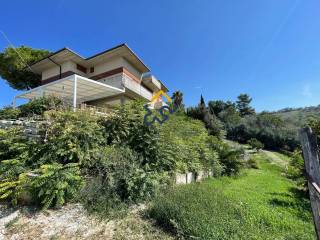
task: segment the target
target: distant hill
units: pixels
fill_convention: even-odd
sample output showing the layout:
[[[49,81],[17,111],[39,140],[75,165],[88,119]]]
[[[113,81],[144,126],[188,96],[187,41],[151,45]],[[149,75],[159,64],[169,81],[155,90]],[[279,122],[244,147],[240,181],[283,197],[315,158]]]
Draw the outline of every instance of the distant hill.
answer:
[[[288,125],[292,125],[296,128],[300,128],[301,127],[307,123],[308,119],[312,118],[316,118],[320,119],[320,105],[316,106],[315,106],[300,108],[285,108],[278,111],[272,112],[269,113],[274,114],[278,116],[284,120]]]

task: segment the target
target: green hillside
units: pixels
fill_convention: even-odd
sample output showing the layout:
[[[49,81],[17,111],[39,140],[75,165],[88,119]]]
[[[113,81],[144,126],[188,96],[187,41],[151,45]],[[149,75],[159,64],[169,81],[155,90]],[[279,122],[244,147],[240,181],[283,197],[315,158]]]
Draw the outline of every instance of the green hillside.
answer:
[[[315,106],[300,108],[287,108],[276,111],[271,113],[274,114],[280,117],[284,120],[287,125],[291,125],[292,127],[299,128],[305,125],[309,119],[316,118],[316,119],[320,119],[320,105],[316,106]]]

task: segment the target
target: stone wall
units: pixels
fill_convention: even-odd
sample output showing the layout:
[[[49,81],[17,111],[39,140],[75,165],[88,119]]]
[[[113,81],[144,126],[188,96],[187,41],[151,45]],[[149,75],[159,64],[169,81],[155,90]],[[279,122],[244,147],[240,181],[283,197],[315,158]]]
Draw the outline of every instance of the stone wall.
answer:
[[[26,119],[20,119],[18,120],[0,120],[0,129],[7,129],[13,127],[20,127],[24,129],[25,134],[29,137],[39,137],[39,129],[41,124],[43,124],[43,121]]]

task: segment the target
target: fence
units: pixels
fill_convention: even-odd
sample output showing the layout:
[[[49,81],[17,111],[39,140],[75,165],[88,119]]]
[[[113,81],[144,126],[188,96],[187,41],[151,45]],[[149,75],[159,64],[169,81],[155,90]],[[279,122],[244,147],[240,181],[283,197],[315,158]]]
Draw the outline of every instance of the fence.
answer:
[[[319,154],[317,142],[317,136],[312,132],[311,128],[307,127],[300,130],[299,135],[300,140],[302,147],[305,164],[306,176],[308,183],[309,192],[311,204],[317,239],[320,240],[320,173]]]

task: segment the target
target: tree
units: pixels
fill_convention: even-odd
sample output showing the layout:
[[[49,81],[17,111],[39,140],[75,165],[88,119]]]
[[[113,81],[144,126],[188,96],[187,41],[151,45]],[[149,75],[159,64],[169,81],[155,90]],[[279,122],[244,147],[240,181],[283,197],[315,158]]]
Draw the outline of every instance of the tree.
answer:
[[[212,135],[220,137],[223,135],[222,129],[222,125],[218,118],[213,114],[212,114],[206,106],[203,96],[201,94],[200,102],[197,107],[192,108],[192,107],[187,109],[187,115],[193,118],[203,121],[207,129],[209,134]]]
[[[205,107],[205,102],[203,97],[201,93],[200,102],[200,104],[198,105],[203,106]]]
[[[185,108],[184,107],[183,100],[183,93],[180,91],[175,91],[172,95],[172,96],[174,107],[181,109]]]
[[[235,107],[235,104],[230,101],[225,102],[221,100],[215,100],[213,101],[209,101],[208,104],[209,109],[211,113],[215,114],[217,116],[223,111],[230,107]]]
[[[235,106],[233,105],[231,105],[229,106],[218,114],[218,118],[225,124],[226,128],[233,126],[240,123],[241,119],[240,115]]]
[[[0,53],[0,77],[6,81],[12,88],[19,90],[28,90],[35,87],[39,86],[41,83],[41,76],[32,72],[27,66],[30,65],[34,62],[39,60],[49,55],[50,51],[38,49],[34,49],[24,46],[22,46],[15,49],[11,47],[6,48],[3,52]]]
[[[239,112],[242,117],[246,115],[251,115],[255,113],[255,111],[250,105],[250,104],[252,100],[248,94],[241,94],[238,96],[238,100],[236,102],[236,106]]]

